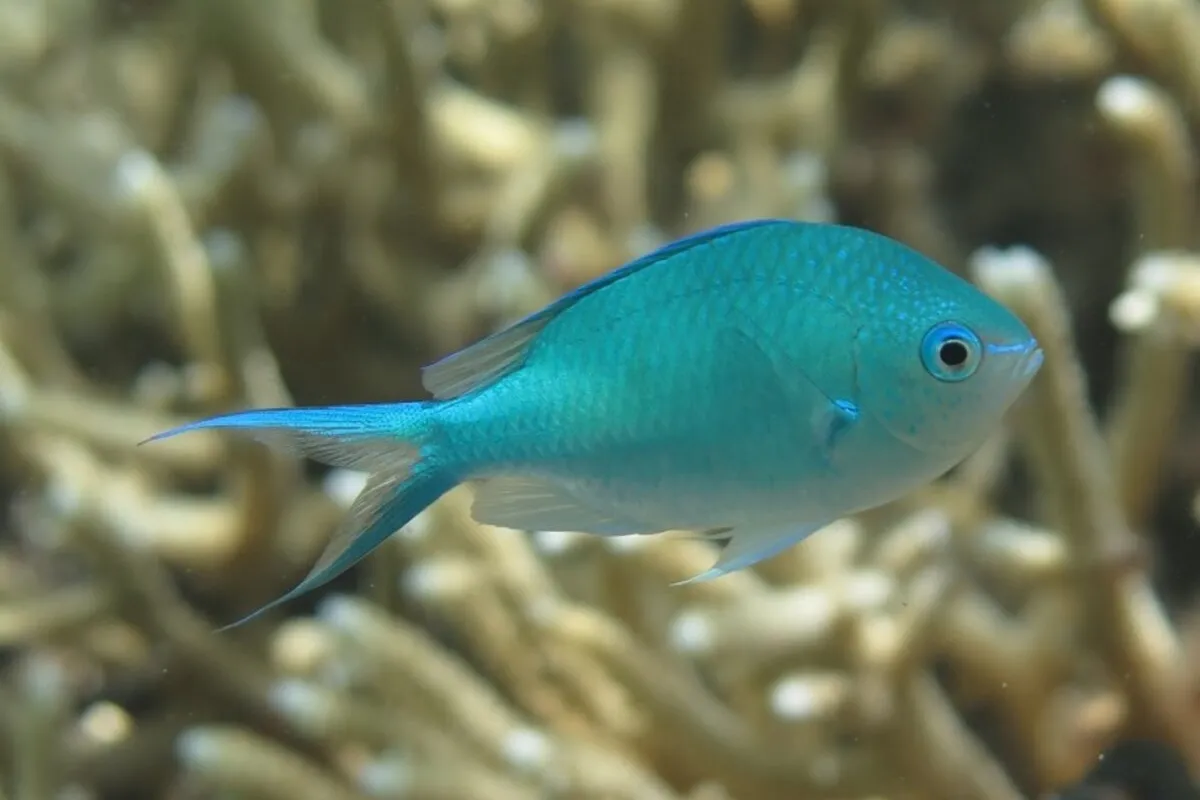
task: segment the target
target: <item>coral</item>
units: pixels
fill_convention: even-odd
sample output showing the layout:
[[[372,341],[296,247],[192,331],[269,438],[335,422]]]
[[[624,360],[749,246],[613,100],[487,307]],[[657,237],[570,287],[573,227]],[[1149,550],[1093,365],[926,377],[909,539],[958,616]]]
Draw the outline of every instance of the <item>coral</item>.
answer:
[[[968,4],[920,0],[0,0],[0,491],[6,510],[0,548],[0,799],[53,797],[821,799],[1033,798],[1080,781],[1121,742],[1152,739],[1193,770],[1200,766],[1195,557],[1198,415],[1189,368],[1200,334],[1195,130],[1200,92],[1200,13],[1190,0],[1059,0]],[[974,280],[1023,316],[1045,346],[1046,366],[1003,430],[946,479],[886,507],[837,523],[755,570],[672,588],[712,564],[713,546],[681,532],[631,541],[487,528],[469,518],[470,488],[452,491],[331,588],[230,633],[214,630],[292,586],[307,569],[363,484],[361,474],[312,466],[208,431],[138,449],[138,441],[187,418],[237,407],[419,398],[418,368],[666,239],[720,222],[759,216],[848,221],[898,237]]]

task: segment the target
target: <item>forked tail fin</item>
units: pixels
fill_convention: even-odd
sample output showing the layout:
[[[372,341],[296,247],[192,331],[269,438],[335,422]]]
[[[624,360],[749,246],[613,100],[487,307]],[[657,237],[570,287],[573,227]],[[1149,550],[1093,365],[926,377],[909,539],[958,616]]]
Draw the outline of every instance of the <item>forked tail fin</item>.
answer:
[[[148,442],[199,429],[237,430],[268,444],[325,463],[369,473],[370,478],[311,571],[295,588],[221,630],[237,627],[328,582],[346,571],[459,482],[453,475],[438,467],[431,455],[430,416],[436,402],[405,403],[249,410],[202,419],[155,435]]]

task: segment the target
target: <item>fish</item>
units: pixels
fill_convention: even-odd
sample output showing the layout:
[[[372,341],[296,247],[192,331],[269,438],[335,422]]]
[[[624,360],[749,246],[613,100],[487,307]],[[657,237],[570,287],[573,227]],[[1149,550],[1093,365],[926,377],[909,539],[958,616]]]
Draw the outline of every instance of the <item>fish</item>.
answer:
[[[153,436],[147,442],[207,428],[233,431],[316,461],[367,473],[367,482],[310,572],[294,588],[228,627],[237,626],[335,579],[454,487],[467,482],[475,488],[471,514],[478,523],[523,531],[567,531],[610,537],[693,531],[722,545],[713,568],[682,582],[711,580],[774,556],[840,518],[890,502],[946,473],[984,443],[1039,370],[1043,351],[1025,324],[1005,306],[907,245],[873,231],[845,225],[780,219],[758,219],[726,224],[678,239],[588,282],[511,325],[422,369],[422,383],[432,398],[400,402],[241,410],[193,421]]]

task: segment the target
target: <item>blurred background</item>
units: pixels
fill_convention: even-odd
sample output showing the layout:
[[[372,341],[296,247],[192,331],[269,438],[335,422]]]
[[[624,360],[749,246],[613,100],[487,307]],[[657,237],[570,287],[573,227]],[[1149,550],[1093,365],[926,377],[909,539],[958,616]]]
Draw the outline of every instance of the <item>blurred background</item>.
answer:
[[[1186,771],[1200,768],[1200,540],[1200,411],[1190,361],[1200,333],[1195,151],[1200,119],[1200,2],[1183,0],[0,0],[0,797],[19,799],[327,798],[703,800],[1123,798],[1193,798]],[[239,407],[418,399],[419,368],[666,240],[718,223],[766,215],[849,223],[897,237],[980,284],[1023,316],[1046,348],[1046,365],[1002,433],[943,481],[889,506],[836,524],[759,568],[709,583],[670,588],[713,563],[709,544],[673,535],[630,541],[486,528],[470,521],[470,489],[455,490],[332,586],[240,629],[215,632],[302,578],[363,483],[363,476],[304,463],[237,440],[199,433],[137,449],[141,439],[186,419]]]

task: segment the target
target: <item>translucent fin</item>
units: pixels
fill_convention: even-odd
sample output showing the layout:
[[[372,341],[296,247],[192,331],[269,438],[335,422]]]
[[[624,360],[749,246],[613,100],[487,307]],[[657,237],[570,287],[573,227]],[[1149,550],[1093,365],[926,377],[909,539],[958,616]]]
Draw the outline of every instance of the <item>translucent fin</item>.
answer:
[[[600,510],[587,507],[561,487],[542,479],[501,475],[481,481],[477,489],[472,509],[472,517],[480,523],[519,530],[540,531],[566,531],[607,536],[620,536],[656,532],[652,527],[630,520],[617,518]]]
[[[324,407],[251,410],[213,417],[186,424],[152,437],[151,441],[194,430],[209,429],[236,429],[262,441],[335,465],[368,472],[372,475],[310,573],[292,590],[222,630],[241,625],[332,580],[358,562],[392,534],[456,484],[456,477],[437,468],[424,458],[430,403],[404,403]]]
[[[737,233],[772,225],[793,225],[797,223],[781,220],[753,220],[716,227],[670,243],[579,287],[524,319],[423,369],[422,378],[424,387],[437,399],[448,399],[465,394],[487,385],[521,366],[530,345],[549,322],[581,299],[638,271],[700,246]]]
[[[416,460],[417,451],[411,450],[402,462],[394,464],[392,470],[371,475],[355,500],[340,522],[338,527],[304,580],[308,581],[328,570],[353,544],[360,534],[373,528],[383,519],[388,503],[396,499]]]
[[[459,396],[491,383],[520,365],[530,344],[554,316],[544,311],[533,317],[528,318],[485,339],[424,368],[422,372],[422,384],[436,399],[447,399]]]
[[[706,542],[717,545],[721,547],[725,546],[732,534],[732,528],[726,527],[718,527],[702,530],[694,530],[680,529],[682,532],[679,538],[689,541],[695,541]]]
[[[678,586],[711,580],[748,567],[774,556],[803,540],[828,523],[822,522],[817,524],[766,525],[760,526],[737,526],[730,530],[728,540],[714,566],[703,573],[673,584]]]
[[[804,410],[808,413],[806,434],[811,435],[812,456],[828,464],[832,462],[839,440],[859,420],[860,412],[856,403],[850,399],[830,397],[799,365],[771,356],[758,342],[765,340],[765,334],[758,341],[744,330],[743,326],[751,324],[749,320],[739,320],[737,324],[716,332],[723,350],[733,356],[733,361],[739,364],[741,376],[753,375],[760,381],[771,381],[785,401],[777,405],[774,413],[794,416],[796,408]]]
[[[146,443],[196,430],[209,429],[235,430],[283,452],[306,457],[331,465],[368,472],[389,468],[387,463],[401,456],[398,452],[405,447],[405,438],[412,435],[426,404],[422,403],[395,404],[356,405],[301,408],[254,409],[215,416],[185,424],[153,436]]]
[[[372,476],[310,572],[298,585],[280,597],[262,606],[243,618],[220,629],[224,631],[244,624],[279,606],[297,598],[331,581],[352,567],[423,510],[456,485],[456,479],[439,472],[410,471],[403,469]]]

